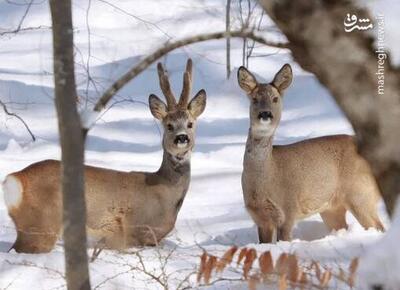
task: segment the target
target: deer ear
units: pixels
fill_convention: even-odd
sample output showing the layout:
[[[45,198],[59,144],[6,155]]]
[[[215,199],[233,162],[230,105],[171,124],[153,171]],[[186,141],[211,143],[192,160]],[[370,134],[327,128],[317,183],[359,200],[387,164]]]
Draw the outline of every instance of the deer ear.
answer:
[[[273,82],[272,80],[272,85],[278,89],[279,93],[281,93],[287,88],[288,88],[292,81],[293,76],[291,67],[289,64],[285,64],[277,73],[275,76]]]
[[[247,94],[251,94],[252,91],[256,88],[258,84],[256,79],[253,74],[249,71],[243,66],[242,66],[238,69],[238,73],[237,76],[239,85]]]
[[[161,120],[167,115],[167,108],[166,104],[155,95],[153,94],[152,93],[149,97],[149,102],[150,110],[153,116],[158,119]]]
[[[202,89],[195,95],[188,105],[188,109],[191,115],[195,118],[202,114],[205,109],[206,103],[206,93],[204,89]]]

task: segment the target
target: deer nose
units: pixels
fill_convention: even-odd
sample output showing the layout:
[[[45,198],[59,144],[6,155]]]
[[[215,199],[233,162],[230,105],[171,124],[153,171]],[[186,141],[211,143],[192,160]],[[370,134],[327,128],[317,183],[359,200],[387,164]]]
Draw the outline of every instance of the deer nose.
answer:
[[[258,119],[266,121],[269,119],[273,119],[273,116],[271,111],[262,111],[264,112],[260,112],[258,115]]]
[[[187,134],[180,134],[176,136],[174,142],[176,144],[182,144],[189,143],[190,140]]]

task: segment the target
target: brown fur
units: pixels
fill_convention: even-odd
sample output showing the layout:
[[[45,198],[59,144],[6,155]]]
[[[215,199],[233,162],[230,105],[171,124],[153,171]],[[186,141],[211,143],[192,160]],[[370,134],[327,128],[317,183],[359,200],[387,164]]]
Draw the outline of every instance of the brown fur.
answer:
[[[164,153],[162,165],[158,171],[153,173],[139,172],[124,172],[89,166],[85,166],[85,192],[87,211],[87,230],[89,237],[104,244],[106,248],[121,249],[134,246],[151,245],[156,245],[173,229],[177,216],[189,186],[190,178],[190,154],[194,146],[195,126],[188,123],[195,123],[196,119],[204,110],[206,97],[202,89],[189,104],[184,100],[179,107],[174,105],[171,95],[167,96],[172,107],[164,104],[160,99],[151,97],[149,101],[153,115],[160,119],[165,127],[163,139],[163,145]],[[17,238],[14,247],[17,252],[39,253],[51,251],[62,230],[62,196],[60,188],[60,174],[61,162],[52,160],[46,160],[34,164],[18,172],[10,174],[21,183],[23,190],[22,201],[16,206],[9,208],[9,213],[17,227]],[[183,145],[179,146],[173,142],[176,136],[184,133],[189,137],[189,141]],[[189,82],[185,80],[184,94],[190,94]],[[168,81],[167,75],[163,75],[163,84]],[[187,70],[192,68],[188,62]]]
[[[323,220],[328,227],[335,230],[347,227],[345,216],[346,210],[350,210],[364,228],[374,227],[380,230],[384,229],[378,217],[376,209],[380,194],[368,163],[359,155],[353,138],[345,135],[328,136],[311,139],[284,146],[272,146],[273,135],[279,123],[282,109],[281,93],[290,85],[292,77],[290,66],[285,65],[277,74],[271,84],[259,84],[251,73],[244,68],[240,68],[238,74],[239,85],[247,92],[252,102],[250,109],[251,126],[249,132],[244,160],[244,167],[242,177],[242,185],[246,208],[258,227],[261,242],[272,242],[275,232],[280,240],[290,240],[292,228],[295,222],[314,214],[320,213]],[[270,111],[273,117],[268,124],[262,124],[258,116],[260,112]]]
[[[123,172],[94,167],[86,166],[85,173],[85,186],[87,209],[87,227],[89,235],[97,240],[103,239],[107,247],[120,249],[140,245],[154,245],[173,229],[178,211],[176,205],[180,199],[184,197],[189,184],[189,177],[168,180],[160,177],[158,173]],[[62,229],[62,197],[60,189],[60,161],[47,160],[34,164],[19,172],[12,174],[23,183],[23,199],[18,208],[11,209],[9,213],[17,227],[18,237],[14,247],[19,252],[46,252],[51,250]],[[155,182],[148,181],[153,179]]]

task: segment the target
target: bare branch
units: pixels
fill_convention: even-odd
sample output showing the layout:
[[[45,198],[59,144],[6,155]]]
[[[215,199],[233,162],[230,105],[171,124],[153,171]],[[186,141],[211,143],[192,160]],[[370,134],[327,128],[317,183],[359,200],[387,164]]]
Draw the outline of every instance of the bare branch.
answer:
[[[17,266],[29,267],[36,268],[38,269],[47,271],[47,272],[55,275],[60,277],[64,281],[66,277],[65,276],[61,271],[48,267],[44,265],[39,265],[34,263],[30,261],[25,261],[17,262],[6,260],[4,262],[10,265]]]
[[[104,0],[98,0],[98,1],[108,5],[113,8],[120,12],[129,16],[139,21],[144,23],[147,26],[151,26],[155,28],[155,29],[159,31],[163,34],[169,39],[173,38],[168,34],[168,33],[163,30],[156,24],[146,20],[131,13],[117,6],[116,5]]]
[[[17,34],[19,32],[30,31],[44,29],[48,29],[52,28],[50,26],[40,25],[38,26],[30,27],[18,28],[13,30],[0,32],[0,36],[15,34]]]
[[[227,37],[226,40],[226,63],[227,79],[229,79],[231,70],[230,64],[231,66],[230,60],[231,62],[230,54],[231,46],[230,41],[230,37]],[[230,21],[230,20],[231,0],[227,0],[226,7],[226,32],[229,33],[231,28]]]
[[[53,64],[55,92],[55,99],[62,156],[61,181],[63,212],[63,229],[65,264],[68,289],[90,289],[90,280],[87,260],[86,233],[86,212],[84,180],[84,139],[81,134],[82,129],[76,103],[77,97],[75,77],[73,46],[72,11],[72,5],[71,0],[58,1],[50,0],[53,38]]]
[[[33,2],[33,0],[29,0],[31,1],[29,2],[25,11],[22,17],[16,30],[19,30],[21,27],[31,7]]]
[[[25,27],[23,28],[22,26],[26,17],[28,14],[32,5],[34,4],[34,0],[30,0],[29,2],[25,4],[21,4],[8,1],[7,2],[7,3],[15,5],[21,5],[27,6],[21,18],[17,27],[17,28],[11,30],[7,30],[2,32],[0,32],[0,36],[15,34],[22,31],[28,31],[41,29],[46,28],[48,29],[52,27],[40,25],[33,27]]]
[[[4,112],[8,115],[16,118],[22,123],[30,135],[33,141],[36,141],[36,137],[35,136],[32,132],[27,124],[22,117],[21,117],[15,113],[9,111],[5,103],[0,100],[0,104],[3,108]]]

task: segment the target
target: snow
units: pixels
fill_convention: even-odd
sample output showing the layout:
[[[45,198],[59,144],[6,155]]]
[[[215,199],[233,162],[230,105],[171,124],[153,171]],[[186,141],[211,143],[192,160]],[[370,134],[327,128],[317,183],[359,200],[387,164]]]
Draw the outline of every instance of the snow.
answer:
[[[397,269],[400,269],[400,253],[398,250],[398,239],[400,235],[400,200],[398,200],[390,229],[385,236],[376,243],[370,246],[367,253],[362,257],[359,272],[359,285],[364,288],[376,285],[385,285],[384,289],[391,290],[399,289],[400,279]],[[376,268],[378,265],[382,270],[377,272]]]
[[[82,128],[87,129],[91,129],[94,125],[98,118],[100,114],[100,112],[92,110],[94,109],[92,108],[84,108],[79,112],[81,123]]]
[[[181,210],[174,230],[159,247],[139,250],[147,270],[156,271],[165,263],[165,271],[169,276],[163,276],[171,289],[177,288],[180,282],[199,265],[202,248],[216,255],[221,255],[231,245],[253,247],[260,251],[271,250],[275,259],[281,252],[295,252],[300,258],[317,260],[329,265],[342,265],[346,268],[352,258],[363,255],[376,243],[387,240],[388,245],[395,246],[393,239],[374,230],[364,230],[350,213],[347,217],[349,230],[329,234],[319,216],[313,216],[295,225],[293,242],[280,242],[275,245],[258,245],[255,225],[244,208],[240,180],[245,143],[249,124],[247,98],[237,85],[236,70],[241,64],[241,40],[232,39],[232,78],[225,81],[225,42],[221,40],[200,43],[174,51],[161,60],[169,72],[173,90],[178,96],[181,89],[183,72],[187,57],[192,57],[194,64],[194,93],[204,87],[208,97],[206,111],[199,117],[195,150],[192,155],[192,178],[190,188]],[[80,109],[83,124],[89,128],[97,120],[89,133],[86,149],[86,164],[126,171],[155,171],[162,160],[161,127],[153,118],[148,108],[147,99],[150,93],[162,96],[158,82],[155,64],[124,87],[114,99],[110,108],[98,115],[89,112],[95,101],[109,85],[145,55],[170,39],[178,39],[192,34],[224,30],[225,1],[197,0],[158,0],[121,1],[82,0],[73,2],[75,31],[77,80],[79,93],[83,98]],[[53,88],[51,34],[47,27],[0,38],[0,99],[27,122],[38,139],[34,144],[20,122],[0,113],[0,180],[10,173],[43,159],[60,159],[60,151],[57,139],[57,123],[53,100]],[[268,56],[250,59],[250,68],[259,79],[270,80],[278,69],[287,61],[294,69],[294,79],[284,98],[283,118],[275,137],[275,144],[286,144],[313,137],[339,133],[353,134],[352,128],[330,95],[319,83],[314,76],[301,70],[286,50],[256,46],[255,53]],[[44,289],[65,288],[64,272],[64,258],[61,240],[51,253],[38,255],[19,254],[8,251],[16,237],[15,228],[0,197],[0,288],[17,289]],[[141,266],[134,248],[124,253],[105,251],[90,266],[93,287],[104,289],[157,289],[162,287],[136,267]],[[48,1],[36,1],[24,22],[24,26],[50,26]],[[26,6],[16,6],[4,1],[0,3],[1,28],[5,29],[17,26]],[[214,285],[210,289],[242,289],[246,284],[225,282]],[[388,229],[390,224],[381,203],[378,212]],[[389,29],[387,46],[394,44],[396,29]],[[264,36],[275,39],[282,39],[272,30]],[[194,274],[185,285],[196,285]],[[93,81],[88,83],[86,79],[88,68]],[[366,258],[365,265],[370,266],[373,258]],[[87,22],[90,28],[90,46],[88,40]],[[139,17],[149,22],[140,21],[131,15]],[[88,19],[85,13],[90,3]],[[400,53],[399,48],[391,53]],[[393,231],[392,237],[399,234]]]

